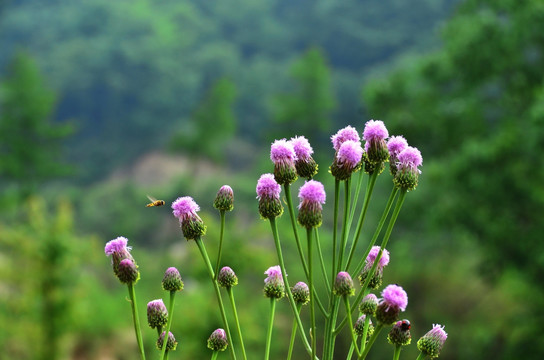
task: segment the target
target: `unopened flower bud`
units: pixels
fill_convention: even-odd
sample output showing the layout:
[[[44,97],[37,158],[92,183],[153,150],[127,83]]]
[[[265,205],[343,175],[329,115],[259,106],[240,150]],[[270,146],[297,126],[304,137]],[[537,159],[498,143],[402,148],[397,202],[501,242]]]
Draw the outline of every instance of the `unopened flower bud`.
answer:
[[[107,256],[111,256],[111,260],[114,273],[122,282],[124,281],[120,279],[119,267],[122,260],[127,259],[132,260],[133,264],[136,265],[134,259],[130,253],[131,247],[127,246],[128,240],[124,237],[118,237],[110,241],[106,244],[105,249],[105,253]],[[121,277],[126,278],[125,274]]]
[[[375,163],[373,163],[369,160],[367,152],[363,153],[362,159],[361,161],[364,167],[364,172],[368,174],[368,175],[372,175],[375,172],[377,172],[377,176],[381,174],[385,168],[385,166],[383,162]]]
[[[294,301],[298,304],[305,305],[309,302],[310,298],[310,294],[308,285],[306,283],[302,282],[297,282],[292,289],[292,293]]]
[[[147,305],[147,315],[148,323],[151,328],[159,328],[159,330],[163,326],[167,324],[168,317],[168,313],[166,307],[161,298],[156,300],[150,301]]]
[[[277,183],[272,174],[264,174],[259,178],[256,189],[259,205],[259,212],[262,218],[267,219],[278,217],[283,213],[283,208],[280,199],[281,186]]]
[[[199,238],[206,233],[206,227],[201,219],[196,212],[200,210],[200,207],[191,197],[187,196],[185,197],[181,197],[172,203],[173,214],[179,219],[184,237],[188,240]]]
[[[296,155],[295,165],[298,176],[305,178],[310,179],[317,173],[318,169],[318,165],[312,157],[313,150],[308,141],[304,136],[297,136],[290,140]]]
[[[235,273],[230,267],[226,266],[220,270],[217,278],[218,282],[218,283],[221,287],[230,288],[237,285],[238,283],[238,279]]]
[[[334,293],[339,296],[353,296],[355,292],[354,285],[351,276],[346,272],[339,272],[335,280],[333,288]]]
[[[133,260],[127,258],[122,260],[119,264],[118,269],[117,276],[120,281],[125,284],[133,284],[137,282],[140,278],[140,274],[138,270],[138,266],[134,262]]]
[[[320,182],[313,180],[308,181],[300,188],[298,196],[300,200],[298,218],[298,222],[303,226],[307,228],[318,227],[322,224],[322,206],[325,202],[326,198],[324,187]]]
[[[380,250],[380,246],[373,246],[365,260],[365,265],[359,277],[362,286],[364,284],[368,276],[372,276],[369,282],[368,287],[372,289],[377,289],[381,286],[383,277],[383,270],[386,265],[388,265],[390,257],[389,253],[386,249]],[[378,256],[380,256],[380,259],[377,265],[373,274],[370,274],[375,261]]]
[[[367,153],[369,162],[374,164],[383,163],[389,159],[389,152],[385,140],[389,135],[387,129],[382,121],[378,120],[370,120],[365,125],[363,133],[363,138],[365,141],[365,152]]]
[[[421,171],[417,168],[422,165],[422,157],[420,152],[417,148],[409,146],[398,154],[397,171],[393,181],[396,187],[404,191],[414,190],[418,184],[418,178]]]
[[[285,185],[293,183],[298,178],[295,165],[297,157],[292,144],[284,139],[274,141],[271,147],[270,157],[274,164],[274,177],[277,183],[281,185]]]
[[[231,187],[227,185],[223,185],[219,190],[214,201],[213,206],[217,209],[221,211],[229,211],[233,210],[233,206],[234,196],[233,191]]]
[[[378,306],[378,298],[373,294],[369,294],[364,297],[359,306],[359,308],[360,312],[366,315],[370,316],[374,316],[377,308]]]
[[[410,330],[411,326],[410,321],[405,319],[406,320],[400,320],[395,323],[390,331],[388,335],[388,342],[393,345],[400,346],[405,346],[411,344],[411,337]]]
[[[265,297],[279,299],[283,297],[285,293],[285,288],[283,278],[281,272],[280,266],[273,266],[268,269],[265,273],[267,277],[264,281],[265,284],[264,289]]]
[[[355,333],[359,336],[362,336],[364,331],[364,324],[366,319],[366,315],[361,315],[355,323],[354,325],[354,329]],[[367,331],[367,341],[374,331],[374,327],[369,317],[369,325]]]
[[[166,345],[166,352],[176,350],[177,345],[178,343],[175,338],[173,334],[170,331],[168,334],[168,339]],[[164,338],[166,333],[164,330],[159,337],[158,337],[156,345],[159,350],[162,349],[163,344],[164,342]]]
[[[360,142],[349,140],[345,140],[340,147],[336,154],[335,159],[330,168],[330,172],[336,179],[341,181],[349,179],[352,174],[360,169],[363,152]]]
[[[223,351],[227,349],[228,343],[227,337],[225,332],[223,329],[219,328],[220,329],[215,330],[210,336],[207,341],[207,347],[213,351]]]
[[[401,311],[405,311],[408,302],[408,298],[406,292],[400,286],[396,285],[388,285],[382,292],[382,298],[380,302],[376,311],[376,317],[379,322],[385,325],[391,325],[396,322]]]
[[[447,338],[447,334],[444,330],[444,326],[435,324],[431,330],[418,340],[417,345],[418,348],[423,354],[432,358],[437,358],[439,355]]]
[[[163,289],[167,291],[181,291],[184,286],[181,276],[178,270],[174,267],[169,267],[165,272],[163,279],[162,284]]]

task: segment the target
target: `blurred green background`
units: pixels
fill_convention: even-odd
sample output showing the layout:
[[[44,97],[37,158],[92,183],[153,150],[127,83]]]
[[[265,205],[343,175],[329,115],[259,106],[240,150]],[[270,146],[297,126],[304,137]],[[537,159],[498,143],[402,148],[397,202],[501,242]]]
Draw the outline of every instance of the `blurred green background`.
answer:
[[[216,252],[220,218],[211,205],[218,187],[228,183],[235,191],[235,211],[227,215],[227,239],[223,262],[236,270],[241,284],[235,290],[250,358],[262,357],[269,303],[262,295],[263,271],[277,263],[268,224],[259,219],[255,197],[255,183],[262,172],[270,172],[269,146],[273,139],[305,134],[314,147],[321,170],[316,179],[325,183],[329,195],[320,239],[326,253],[330,248],[333,179],[326,171],[334,155],[328,137],[349,123],[361,131],[367,119],[383,119],[392,135],[403,134],[425,157],[418,189],[409,194],[390,242],[391,261],[383,282],[400,284],[408,291],[409,303],[405,317],[411,320],[414,342],[401,357],[416,358],[415,341],[437,323],[444,324],[449,335],[441,359],[542,359],[544,343],[540,338],[544,322],[544,244],[542,240],[544,205],[544,2],[540,0],[383,0],[310,0],[150,1],[0,0],[0,350],[0,359],[135,359],[137,355],[126,290],[114,277],[102,246],[120,235],[128,237],[143,276],[136,287],[143,320],[147,301],[167,296],[160,288],[163,271],[171,265],[179,268],[186,286],[178,298],[173,328],[180,345],[170,359],[204,359],[210,356],[204,341],[221,323],[211,286],[195,245],[185,241],[168,207],[145,209],[146,193],[171,203],[177,196],[190,195],[199,203],[209,232],[204,240],[211,255]],[[291,326],[290,310],[284,300],[278,306],[272,359],[284,359]],[[371,236],[391,188],[390,174],[380,175],[363,239]],[[303,279],[290,236],[288,216],[280,220],[292,283]],[[369,359],[389,358],[393,350],[382,335]],[[336,346],[337,359],[344,358],[350,343],[345,333]],[[143,323],[144,338],[151,357],[155,332]],[[297,344],[298,357],[305,358],[303,347]]]

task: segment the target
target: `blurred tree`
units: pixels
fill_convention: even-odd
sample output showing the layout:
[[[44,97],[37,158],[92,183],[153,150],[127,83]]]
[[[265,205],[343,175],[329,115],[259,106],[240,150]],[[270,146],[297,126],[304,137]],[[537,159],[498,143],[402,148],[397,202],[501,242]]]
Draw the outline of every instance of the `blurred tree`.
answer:
[[[205,156],[217,161],[223,160],[225,155],[224,150],[225,144],[234,136],[237,126],[237,122],[236,117],[233,111],[233,106],[236,99],[236,87],[234,83],[226,78],[221,78],[215,82],[205,95],[193,114],[189,122],[184,124],[182,130],[173,136],[170,142],[172,149],[182,149],[189,152]]]
[[[0,85],[0,155],[2,159],[0,166],[0,177],[17,184],[22,196],[26,197],[36,190],[36,186],[44,180],[69,173],[69,168],[59,161],[62,140],[72,132],[72,126],[55,124],[51,120],[56,95],[43,84],[43,80],[34,61],[25,54],[19,53],[13,60],[9,68],[8,73]]]
[[[295,84],[292,93],[279,95],[275,100],[275,122],[280,125],[276,132],[284,134],[293,132],[297,135],[302,135],[317,140],[321,134],[327,134],[332,127],[331,114],[335,107],[336,101],[331,88],[330,69],[321,50],[313,48],[306,51],[304,55],[293,64],[290,72]]]
[[[433,210],[427,226],[440,232],[445,239],[454,239],[468,233],[477,240],[486,260],[482,266],[483,274],[495,281],[509,269],[520,271],[530,280],[538,284],[544,275],[544,244],[541,240],[543,225],[541,218],[544,205],[544,168],[540,166],[544,143],[544,3],[539,0],[516,1],[467,0],[444,29],[444,49],[424,57],[408,59],[402,69],[384,79],[374,80],[365,90],[364,96],[370,115],[385,119],[395,130],[406,135],[409,141],[423,145],[422,152],[431,164],[429,186],[419,204],[422,212],[411,212],[412,216],[419,216],[432,203]],[[499,330],[475,346],[493,348],[501,359],[518,358],[540,358],[544,351],[544,345],[532,340],[532,333],[542,326],[543,316],[539,315],[530,321],[520,321],[519,333],[515,338]],[[543,297],[539,294],[526,304],[528,312],[536,314],[541,305],[536,299]]]

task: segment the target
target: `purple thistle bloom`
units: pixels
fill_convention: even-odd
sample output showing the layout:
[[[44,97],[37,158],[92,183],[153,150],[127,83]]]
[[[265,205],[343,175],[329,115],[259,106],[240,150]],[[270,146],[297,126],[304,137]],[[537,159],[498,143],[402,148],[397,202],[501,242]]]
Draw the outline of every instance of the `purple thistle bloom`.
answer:
[[[297,158],[294,148],[293,144],[285,139],[280,139],[282,140],[277,140],[272,143],[271,148],[270,157],[274,164],[283,163],[293,163]]]
[[[297,136],[293,138],[291,138],[289,142],[291,143],[297,159],[302,160],[308,160],[311,156],[313,154],[313,150],[308,140],[303,136]]]
[[[284,295],[285,288],[282,275],[280,266],[279,265],[268,268],[264,273],[268,276],[264,281],[265,285],[264,290],[265,295],[269,298],[273,298],[278,299],[282,298]]]
[[[359,141],[346,140],[340,147],[337,154],[337,160],[340,165],[346,166],[350,169],[355,168],[360,162],[363,154],[363,150]]]
[[[408,144],[406,140],[403,136],[393,136],[388,140],[387,145],[387,147],[391,157],[396,159],[399,153],[408,147]]]
[[[128,239],[124,237],[117,237],[117,238],[108,242],[105,247],[105,254],[108,256],[112,255],[115,253],[128,253],[131,249],[131,247],[127,247]]]
[[[105,247],[105,253],[107,256],[111,256],[111,261],[114,273],[122,283],[128,283],[134,274],[138,274],[134,280],[129,282],[133,283],[137,281],[139,276],[136,263],[130,253],[131,247],[127,246],[128,240],[124,237],[118,237],[108,242]],[[121,262],[126,259],[131,260],[132,265],[125,263],[122,269],[120,268]]]
[[[385,140],[389,135],[388,131],[384,124],[382,120],[370,120],[366,122],[365,127],[363,133],[363,139],[368,142]]]
[[[117,276],[122,283],[127,284],[132,284],[136,283],[139,279],[140,275],[138,270],[138,266],[137,266],[132,259],[126,258],[121,260],[117,269]]]
[[[263,273],[267,275],[267,278],[264,280],[265,284],[269,283],[271,281],[278,279],[283,280],[280,266],[276,265],[269,268]]]
[[[422,165],[422,157],[420,151],[414,147],[408,146],[402,151],[398,154],[398,162],[397,166],[399,171],[408,171],[421,173],[421,171],[417,168]]]
[[[303,203],[312,203],[318,205],[320,209],[322,204],[324,204],[326,199],[326,195],[323,184],[315,180],[311,180],[306,182],[299,190],[298,196],[301,202],[299,205],[299,210]]]
[[[365,268],[366,268],[370,269],[374,263],[380,251],[380,246],[373,246],[368,255],[365,261]],[[384,248],[381,257],[377,266],[378,269],[382,269],[389,263],[390,259],[389,252],[385,249]]]
[[[256,189],[258,199],[265,198],[269,198],[278,199],[280,198],[281,186],[275,181],[274,175],[269,173],[261,175],[258,181]]]
[[[331,138],[335,151],[339,151],[339,150],[341,146],[345,141],[349,140],[357,142],[360,142],[360,138],[358,133],[356,129],[351,126],[348,126],[342,129],[341,129],[334,135]]]
[[[194,201],[192,197],[186,196],[184,197],[180,197],[172,203],[172,207],[174,216],[178,218],[181,222],[195,218],[199,218],[196,212],[200,210],[200,208],[196,202]]]
[[[382,292],[382,299],[379,305],[384,304],[387,306],[386,311],[389,311],[390,308],[394,311],[399,311],[397,310],[405,311],[408,301],[407,293],[403,289],[403,288],[397,285],[392,284],[387,286]]]

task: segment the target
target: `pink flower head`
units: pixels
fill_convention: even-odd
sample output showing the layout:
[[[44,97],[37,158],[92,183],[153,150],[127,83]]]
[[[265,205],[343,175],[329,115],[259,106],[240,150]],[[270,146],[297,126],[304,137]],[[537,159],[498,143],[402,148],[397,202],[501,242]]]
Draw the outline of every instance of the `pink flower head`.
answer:
[[[365,127],[363,133],[363,139],[367,142],[378,141],[385,140],[389,135],[388,131],[384,124],[381,120],[370,120],[366,122]]]
[[[446,341],[448,335],[445,331],[443,325],[435,324],[433,324],[433,328],[424,336],[429,336],[434,338],[443,343]]]
[[[263,273],[267,275],[267,278],[263,281],[265,281],[265,284],[269,283],[270,281],[283,280],[280,266],[276,265],[269,268]]]
[[[277,140],[273,143],[272,142],[271,148],[270,157],[274,164],[289,163],[293,163],[297,158],[293,145],[293,144],[285,139]]]
[[[420,151],[414,147],[408,146],[397,155],[398,162],[397,166],[400,171],[407,170],[421,173],[421,171],[417,168],[422,165],[422,157]]]
[[[305,160],[309,158],[313,154],[313,150],[308,141],[304,136],[297,136],[289,140],[290,144],[291,143],[295,153],[297,159],[301,160]]]
[[[105,247],[105,254],[108,256],[115,254],[123,254],[128,253],[131,249],[131,247],[127,247],[128,239],[124,237],[117,237],[117,238],[108,242]]]
[[[348,126],[342,129],[341,129],[334,135],[331,138],[335,151],[339,151],[339,150],[341,146],[345,141],[349,140],[357,142],[360,142],[360,138],[358,133],[356,129],[351,126]]]
[[[388,140],[387,145],[388,150],[392,158],[396,158],[400,152],[407,148],[408,144],[406,140],[403,136],[393,136]]]
[[[260,199],[264,197],[267,198],[272,198],[279,199],[281,190],[281,187],[276,181],[273,174],[268,173],[261,176],[258,181],[256,189],[257,194],[257,198]]]
[[[298,196],[301,202],[299,205],[299,209],[303,203],[324,204],[326,199],[326,195],[323,184],[315,180],[311,180],[306,182],[299,190]]]
[[[395,311],[402,310],[400,311],[405,311],[408,301],[407,293],[403,289],[402,287],[392,284],[394,285],[388,285],[382,292],[382,299],[380,304],[385,303],[387,306],[386,312],[387,310],[392,309]]]
[[[378,255],[380,250],[380,246],[373,246],[370,251],[365,261],[366,263],[365,268],[370,268],[374,263]],[[388,265],[390,259],[389,252],[385,249],[384,248],[378,264],[378,268],[384,269],[382,268]]]
[[[195,213],[201,209],[196,202],[191,197],[188,196],[184,197],[180,197],[172,203],[173,213],[175,217],[179,218],[180,222],[193,218],[197,217],[199,216]]]
[[[353,169],[358,165],[361,160],[363,154],[363,150],[359,141],[345,140],[341,145],[337,153],[337,159],[338,163],[343,165],[347,165],[348,168]]]

